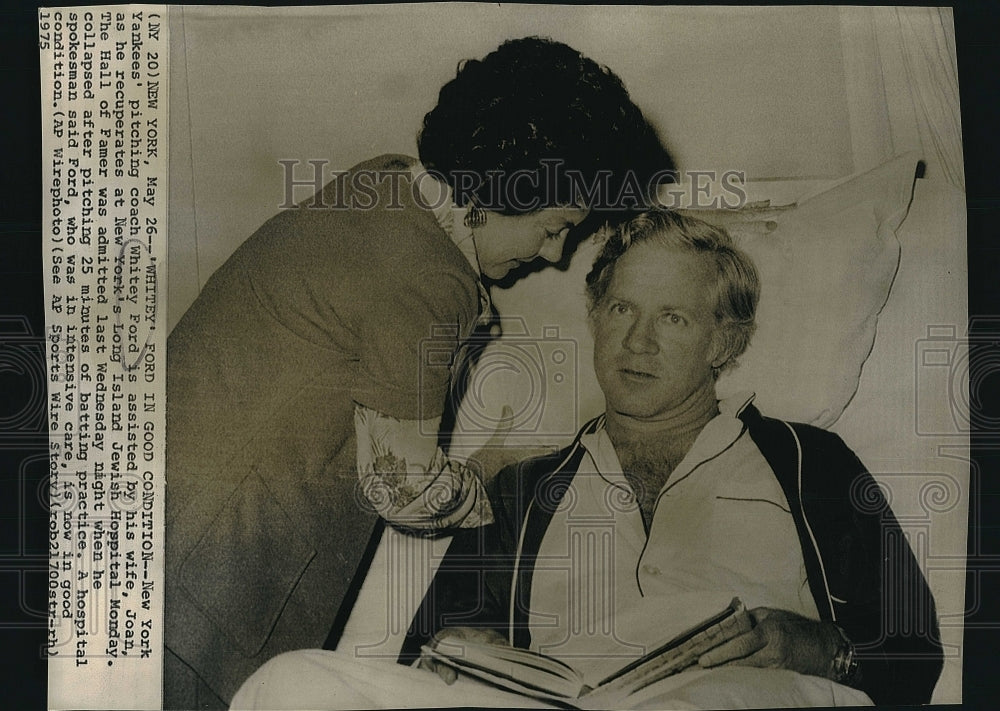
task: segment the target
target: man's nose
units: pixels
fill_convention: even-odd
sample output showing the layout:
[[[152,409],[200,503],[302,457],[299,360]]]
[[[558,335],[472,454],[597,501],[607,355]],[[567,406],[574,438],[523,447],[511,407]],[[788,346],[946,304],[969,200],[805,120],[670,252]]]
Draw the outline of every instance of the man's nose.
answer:
[[[568,229],[564,229],[555,236],[546,239],[538,253],[539,257],[551,263],[556,263],[561,260],[566,239],[568,233]]]
[[[658,353],[659,349],[652,320],[647,319],[637,318],[633,322],[626,333],[623,341],[623,345],[628,351],[639,354],[654,354]]]

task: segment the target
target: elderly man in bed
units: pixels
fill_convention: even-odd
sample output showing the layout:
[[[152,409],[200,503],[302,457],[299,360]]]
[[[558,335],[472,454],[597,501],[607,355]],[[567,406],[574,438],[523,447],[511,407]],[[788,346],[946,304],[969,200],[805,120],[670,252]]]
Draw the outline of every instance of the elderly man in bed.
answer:
[[[752,395],[717,401],[714,381],[747,349],[754,327],[759,288],[756,268],[721,229],[663,210],[638,216],[607,241],[587,279],[589,318],[595,342],[595,368],[606,399],[606,413],[586,425],[571,446],[552,457],[530,460],[502,472],[491,485],[496,523],[455,539],[411,628],[408,653],[435,632],[438,639],[471,635],[545,652],[597,677],[664,638],[658,622],[681,614],[692,625],[737,594],[752,610],[753,630],[705,653],[687,683],[678,678],[658,701],[706,707],[864,703],[860,690],[878,704],[927,703],[943,665],[934,601],[913,555],[876,483],[838,436],[809,426],[766,418],[751,404]]]
[[[627,222],[607,241],[586,280],[596,371],[606,398],[606,413],[584,426],[574,443],[554,456],[532,459],[502,471],[489,486],[495,521],[487,527],[457,534],[410,628],[400,661],[417,660],[422,644],[475,638],[535,650],[565,661],[591,683],[718,610],[736,595],[751,609],[753,629],[703,654],[696,666],[637,693],[623,704],[629,707],[713,708],[927,703],[943,666],[934,602],[915,559],[877,485],[840,438],[817,428],[763,417],[747,396],[718,401],[715,378],[744,352],[754,330],[759,287],[756,268],[722,229],[667,211],[653,211]],[[278,657],[248,681],[238,698],[244,705],[293,707],[300,702],[331,708],[387,705],[536,705],[535,701],[482,687],[465,678],[450,688],[425,671],[400,668],[394,678],[344,654],[314,651]],[[455,672],[424,657],[419,664],[455,682]]]

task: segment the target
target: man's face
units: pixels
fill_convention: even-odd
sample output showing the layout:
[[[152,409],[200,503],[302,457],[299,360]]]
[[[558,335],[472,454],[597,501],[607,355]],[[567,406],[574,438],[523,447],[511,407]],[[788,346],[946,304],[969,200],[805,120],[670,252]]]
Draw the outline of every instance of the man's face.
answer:
[[[648,243],[633,246],[617,263],[605,297],[592,313],[592,325],[595,342],[595,367],[599,383],[606,397],[608,410],[639,419],[656,420],[678,412],[691,396],[707,387],[715,389],[711,363],[718,355],[713,336],[717,328],[714,315],[716,274],[712,260],[704,255]]]

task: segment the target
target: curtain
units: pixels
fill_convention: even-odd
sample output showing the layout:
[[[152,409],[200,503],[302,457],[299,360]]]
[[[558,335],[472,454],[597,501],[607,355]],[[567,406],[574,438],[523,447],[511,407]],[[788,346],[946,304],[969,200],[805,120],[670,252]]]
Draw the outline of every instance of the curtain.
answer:
[[[872,168],[903,152],[917,149],[925,160],[927,176],[942,179],[963,190],[965,186],[962,146],[957,60],[952,12],[949,8],[910,7],[852,7],[840,9],[847,95],[851,121],[852,149],[856,171]]]

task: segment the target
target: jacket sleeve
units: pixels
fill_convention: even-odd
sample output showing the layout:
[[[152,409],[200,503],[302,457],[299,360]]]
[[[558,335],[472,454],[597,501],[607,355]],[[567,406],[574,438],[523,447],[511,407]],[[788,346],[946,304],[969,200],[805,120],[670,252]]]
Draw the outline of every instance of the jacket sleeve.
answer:
[[[867,693],[877,705],[928,703],[944,665],[935,602],[917,560],[882,491],[857,457],[838,437],[824,433],[826,441],[817,442],[821,459],[812,461],[810,466],[819,466],[824,480],[817,486],[823,493],[811,497],[812,523],[822,554],[836,621],[855,645],[860,674],[854,685]]]

